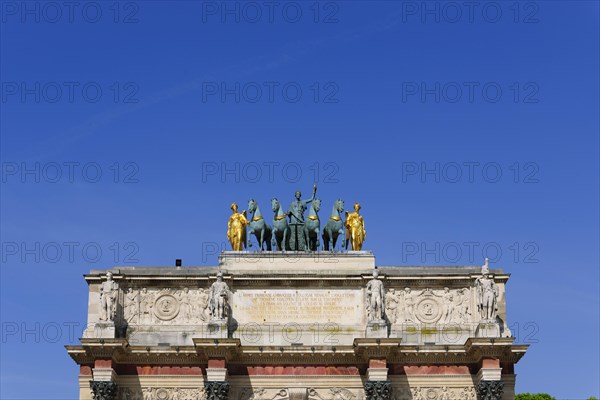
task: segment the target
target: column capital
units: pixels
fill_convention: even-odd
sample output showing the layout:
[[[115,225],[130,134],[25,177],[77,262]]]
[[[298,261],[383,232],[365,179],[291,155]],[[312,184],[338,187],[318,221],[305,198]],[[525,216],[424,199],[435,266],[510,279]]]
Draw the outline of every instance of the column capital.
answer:
[[[479,400],[501,400],[503,395],[504,387],[504,382],[497,380],[491,381],[481,380],[476,387],[477,396]]]
[[[391,396],[392,387],[390,381],[366,381],[364,386],[365,394],[367,400],[390,400]]]
[[[223,381],[206,381],[204,385],[206,393],[206,400],[227,400],[230,387],[229,382]]]
[[[117,400],[117,385],[115,382],[107,381],[94,381],[90,381],[90,386],[94,400]]]

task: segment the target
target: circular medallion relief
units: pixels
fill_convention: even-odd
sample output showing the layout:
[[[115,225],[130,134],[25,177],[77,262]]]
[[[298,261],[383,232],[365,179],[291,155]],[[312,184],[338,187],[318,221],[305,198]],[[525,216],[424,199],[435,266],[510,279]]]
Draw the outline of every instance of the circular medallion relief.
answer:
[[[422,322],[427,323],[431,323],[436,322],[441,316],[442,311],[438,301],[430,297],[420,300],[416,305],[416,317]]]
[[[164,320],[170,320],[176,317],[179,311],[179,302],[173,295],[165,294],[158,297],[155,302],[154,307],[154,312],[157,318]]]
[[[168,400],[169,398],[169,392],[167,389],[161,388],[156,390],[156,399],[161,400]]]
[[[434,400],[438,398],[438,394],[436,389],[432,388],[427,389],[427,390],[425,395],[428,400]]]

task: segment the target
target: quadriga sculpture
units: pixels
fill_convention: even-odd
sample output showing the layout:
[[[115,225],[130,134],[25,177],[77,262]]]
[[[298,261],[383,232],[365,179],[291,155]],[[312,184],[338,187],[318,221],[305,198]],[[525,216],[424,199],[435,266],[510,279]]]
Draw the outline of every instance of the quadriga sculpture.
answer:
[[[272,233],[273,239],[273,247],[276,247],[278,251],[286,250],[290,250],[289,244],[290,230],[287,218],[288,214],[284,212],[282,208],[280,203],[276,197],[271,200],[272,210],[275,213],[273,221],[273,229]]]
[[[248,212],[254,216],[251,219],[249,224],[250,230],[250,236],[254,234],[259,244],[260,250],[264,250],[263,246],[266,244],[266,250],[271,252],[271,242],[272,230],[270,226],[266,223],[263,217],[257,202],[254,199],[250,199],[248,203]],[[249,237],[248,243],[248,247],[251,247],[252,245],[251,239]]]
[[[323,246],[324,250],[329,250],[334,251],[339,235],[343,234],[343,230],[344,224],[341,217],[341,214],[344,210],[344,201],[338,198],[334,203],[331,215],[326,225],[323,230],[322,239],[323,237]]]
[[[306,247],[306,251],[317,251],[319,246],[320,221],[318,216],[318,212],[320,209],[321,201],[317,197],[312,203],[309,209],[309,213],[305,221],[304,226],[304,232]]]

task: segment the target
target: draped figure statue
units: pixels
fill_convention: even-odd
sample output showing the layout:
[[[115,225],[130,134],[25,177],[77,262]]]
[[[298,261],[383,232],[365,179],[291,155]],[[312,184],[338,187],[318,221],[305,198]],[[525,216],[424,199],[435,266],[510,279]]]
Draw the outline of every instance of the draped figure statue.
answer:
[[[241,251],[245,248],[246,244],[246,227],[249,223],[246,217],[246,213],[245,209],[242,213],[237,213],[238,206],[235,202],[230,205],[232,212],[232,214],[229,219],[228,224],[227,237],[231,245],[233,251]]]
[[[363,217],[358,213],[361,208],[360,203],[354,203],[354,212],[346,212],[346,220],[345,224],[346,232],[346,250],[349,242],[352,250],[357,251],[362,249],[363,242],[366,237],[366,231],[364,227],[364,222]]]

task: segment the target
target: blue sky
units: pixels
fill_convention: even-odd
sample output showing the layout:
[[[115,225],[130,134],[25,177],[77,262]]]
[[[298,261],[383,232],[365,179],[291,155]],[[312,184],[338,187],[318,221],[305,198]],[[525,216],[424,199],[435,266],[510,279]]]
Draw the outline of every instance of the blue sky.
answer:
[[[172,265],[177,257],[186,265],[216,265],[216,249],[225,247],[226,222],[232,200],[245,209],[248,198],[256,198],[264,214],[270,215],[269,199],[277,196],[287,207],[296,189],[308,196],[315,181],[325,217],[337,198],[361,203],[368,234],[365,248],[373,250],[379,265],[481,265],[484,256],[512,275],[508,285],[508,321],[519,342],[532,345],[517,367],[517,392],[547,392],[563,400],[599,396],[599,139],[599,11],[598,2],[481,2],[471,7],[461,2],[290,2],[270,7],[264,3],[167,1],[83,2],[71,9],[63,3],[1,1],[1,99],[2,221],[0,397],[8,399],[60,399],[77,397],[77,368],[62,346],[76,342],[85,320],[87,297],[83,273],[116,265]]]

